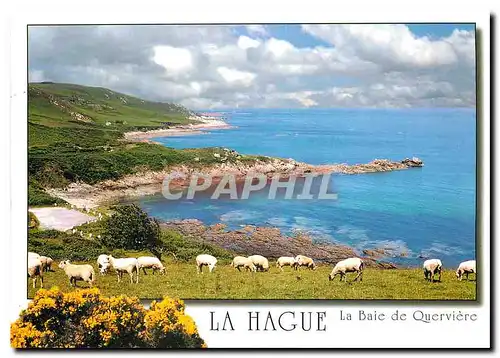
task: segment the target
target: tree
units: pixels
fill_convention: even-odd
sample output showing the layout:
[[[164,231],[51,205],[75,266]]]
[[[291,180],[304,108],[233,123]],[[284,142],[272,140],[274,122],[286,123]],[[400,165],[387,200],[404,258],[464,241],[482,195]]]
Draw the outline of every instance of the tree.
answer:
[[[107,220],[106,227],[106,245],[112,248],[118,248],[132,250],[142,250],[147,249],[160,259],[162,250],[161,246],[159,222],[155,219],[150,217],[140,208],[134,204],[129,205],[116,206],[112,209],[116,212]]]

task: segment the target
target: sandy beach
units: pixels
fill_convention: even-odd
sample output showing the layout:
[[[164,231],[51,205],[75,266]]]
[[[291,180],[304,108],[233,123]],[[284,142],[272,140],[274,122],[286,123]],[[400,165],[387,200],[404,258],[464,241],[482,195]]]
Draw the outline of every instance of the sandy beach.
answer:
[[[178,126],[172,128],[160,129],[148,131],[141,131],[127,132],[123,135],[125,139],[135,141],[143,141],[152,138],[191,135],[196,135],[205,134],[207,130],[218,129],[230,129],[234,127],[224,121],[214,117],[193,117],[189,118],[201,123]]]

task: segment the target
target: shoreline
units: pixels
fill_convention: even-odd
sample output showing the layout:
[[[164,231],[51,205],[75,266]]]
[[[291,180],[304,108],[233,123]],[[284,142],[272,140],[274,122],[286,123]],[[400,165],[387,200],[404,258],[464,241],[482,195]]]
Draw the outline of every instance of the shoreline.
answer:
[[[47,193],[61,199],[78,208],[95,208],[101,205],[129,197],[133,197],[153,195],[161,192],[164,178],[168,176],[175,178],[170,181],[171,189],[182,190],[189,184],[192,175],[196,169],[198,174],[208,175],[217,180],[228,174],[234,175],[237,180],[243,180],[247,174],[263,174],[270,178],[276,175],[280,175],[284,178],[292,176],[303,176],[309,174],[343,174],[348,175],[386,172],[424,166],[420,161],[419,165],[408,164],[407,159],[397,162],[384,159],[376,159],[370,163],[349,165],[345,164],[313,165],[296,161],[292,159],[286,159],[268,158],[267,161],[257,161],[251,164],[246,164],[239,161],[235,163],[220,163],[203,167],[190,166],[186,165],[168,167],[161,171],[148,171],[129,175],[117,180],[106,180],[93,185],[82,183],[73,183],[64,188],[56,188],[46,189]]]
[[[140,131],[124,132],[124,140],[135,141],[148,141],[152,138],[163,137],[182,136],[206,134],[206,130],[213,130],[230,129],[237,128],[228,123],[215,117],[210,117],[210,120],[206,117],[189,117],[191,119],[201,123],[174,126],[176,127],[157,129],[146,131]]]

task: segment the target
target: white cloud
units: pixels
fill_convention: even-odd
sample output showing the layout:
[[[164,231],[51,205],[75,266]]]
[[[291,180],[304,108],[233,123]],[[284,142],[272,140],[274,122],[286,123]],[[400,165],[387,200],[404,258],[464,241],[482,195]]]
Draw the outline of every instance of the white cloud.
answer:
[[[246,28],[249,33],[249,34],[253,35],[268,36],[268,31],[267,31],[265,26],[263,25],[247,25]]]
[[[244,50],[248,49],[249,48],[255,48],[259,46],[260,45],[260,41],[250,38],[246,36],[240,36],[237,43],[238,47]]]
[[[406,25],[392,25],[376,24],[372,25],[305,25],[301,26],[305,32],[317,37],[331,44],[341,51],[352,54],[369,61],[378,63],[385,62],[402,66],[408,66],[427,67],[448,65],[456,63],[459,59],[455,50],[454,42],[447,39],[431,40],[427,37],[416,37]],[[455,42],[462,40],[457,33]]]
[[[270,39],[266,41],[265,46],[267,51],[271,53],[274,57],[279,58],[294,50],[295,48],[290,42],[283,40],[272,38],[270,38]]]
[[[272,37],[271,26],[247,25],[246,36],[228,26],[180,26],[102,26],[38,27],[29,29],[29,76],[32,81],[48,80],[106,87],[148,99],[177,102],[193,108],[241,107],[392,107],[475,106],[475,39],[473,31],[456,30],[444,38],[417,37],[405,25],[302,25],[305,38],[309,36],[322,40],[326,44],[321,46],[298,47],[292,39]]]
[[[186,72],[191,70],[193,66],[193,59],[191,53],[188,49],[182,48],[178,48],[170,46],[155,46],[154,49],[154,55],[153,59],[155,63],[162,66],[166,69],[168,73],[172,73],[174,74]]]
[[[256,76],[254,73],[247,72],[229,68],[225,67],[217,67],[217,71],[223,78],[226,82],[231,83],[240,83],[246,86],[250,86]]]

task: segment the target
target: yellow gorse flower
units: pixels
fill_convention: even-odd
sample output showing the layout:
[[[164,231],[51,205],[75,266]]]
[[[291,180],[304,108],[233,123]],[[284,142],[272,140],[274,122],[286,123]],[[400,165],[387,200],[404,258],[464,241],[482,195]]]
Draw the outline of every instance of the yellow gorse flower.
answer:
[[[11,325],[10,345],[15,348],[64,348],[87,347],[159,347],[163,348],[174,347],[206,347],[205,342],[200,338],[195,324],[191,317],[186,316],[184,302],[178,299],[166,298],[160,302],[152,302],[150,309],[146,310],[140,303],[138,298],[123,295],[111,297],[102,296],[97,288],[76,290],[66,294],[55,287],[49,290],[39,289],[26,310],[22,311],[18,320]]]

